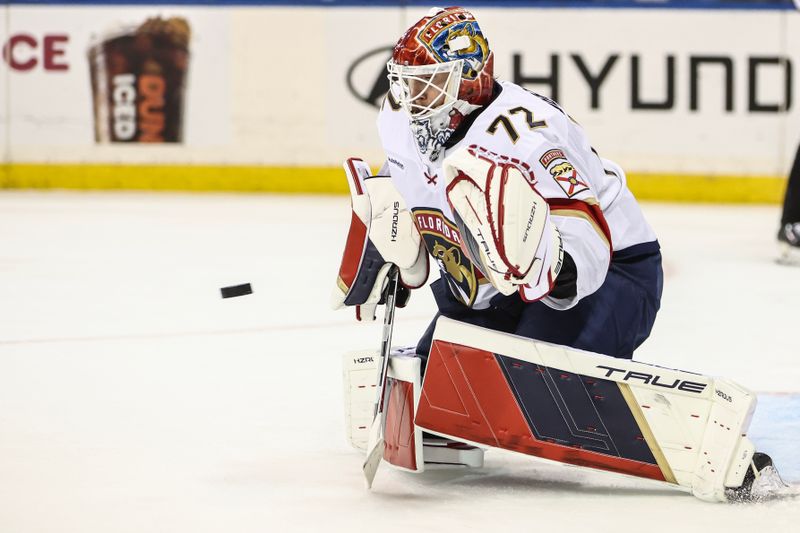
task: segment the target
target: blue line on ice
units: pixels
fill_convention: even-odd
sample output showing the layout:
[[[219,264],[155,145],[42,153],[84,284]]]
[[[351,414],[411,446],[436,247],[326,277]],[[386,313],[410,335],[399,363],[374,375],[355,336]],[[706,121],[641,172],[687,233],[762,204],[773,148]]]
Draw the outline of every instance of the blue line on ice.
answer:
[[[758,404],[750,428],[749,434],[757,449],[766,453],[771,456],[778,470],[785,481],[792,483],[800,483],[800,394],[773,394],[763,393],[758,395]]]

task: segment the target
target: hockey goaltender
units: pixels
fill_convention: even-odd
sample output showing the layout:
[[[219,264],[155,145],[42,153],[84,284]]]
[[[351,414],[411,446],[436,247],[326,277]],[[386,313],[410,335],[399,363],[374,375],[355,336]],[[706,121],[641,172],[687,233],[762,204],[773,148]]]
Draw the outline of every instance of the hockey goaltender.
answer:
[[[555,101],[493,77],[493,53],[473,14],[461,8],[434,9],[400,37],[387,66],[391,87],[378,115],[378,131],[387,159],[376,176],[361,159],[351,158],[344,164],[352,199],[351,224],[334,293],[334,307],[354,306],[358,320],[374,320],[376,305],[387,305],[381,351],[347,353],[344,369],[348,432],[352,444],[367,451],[364,472],[370,487],[381,460],[408,471],[421,472],[430,464],[482,467],[484,449],[503,449],[558,462],[649,479],[690,492],[704,501],[750,500],[782,489],[783,484],[768,455],[756,452],[746,433],[757,400],[753,393],[731,381],[632,361],[633,352],[649,335],[660,305],[663,280],[659,243],[629,189],[621,166],[598,155],[583,130]],[[404,306],[412,290],[427,282],[431,257],[441,275],[431,286],[439,310],[415,348],[390,350],[394,308]]]

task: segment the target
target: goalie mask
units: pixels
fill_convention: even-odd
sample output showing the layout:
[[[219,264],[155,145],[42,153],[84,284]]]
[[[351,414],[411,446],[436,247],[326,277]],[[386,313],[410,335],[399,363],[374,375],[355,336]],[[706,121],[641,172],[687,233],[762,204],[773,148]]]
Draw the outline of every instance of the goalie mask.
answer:
[[[410,28],[398,42],[387,65],[392,96],[409,116],[411,127],[419,152],[430,161],[438,160],[445,143],[465,116],[490,100],[492,93],[493,56],[477,22],[471,13],[458,6],[444,9],[436,8]]]

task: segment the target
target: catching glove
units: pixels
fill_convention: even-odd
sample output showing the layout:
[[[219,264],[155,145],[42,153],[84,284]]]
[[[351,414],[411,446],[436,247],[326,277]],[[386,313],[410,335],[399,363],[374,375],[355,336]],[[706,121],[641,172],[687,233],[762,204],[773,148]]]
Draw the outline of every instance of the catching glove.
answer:
[[[560,234],[550,220],[548,202],[534,189],[535,178],[523,162],[513,161],[474,145],[457,150],[443,161],[447,199],[454,213],[462,238],[461,248],[481,270],[493,286],[507,296],[519,290],[527,301],[541,298],[551,291],[563,261],[563,246]]]

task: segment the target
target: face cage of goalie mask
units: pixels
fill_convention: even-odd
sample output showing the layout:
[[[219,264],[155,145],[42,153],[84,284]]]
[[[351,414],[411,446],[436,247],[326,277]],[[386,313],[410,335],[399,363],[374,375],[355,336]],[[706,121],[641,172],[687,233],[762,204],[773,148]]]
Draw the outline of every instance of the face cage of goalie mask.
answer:
[[[463,60],[419,66],[410,66],[400,65],[391,60],[387,64],[391,93],[412,121],[421,121],[448,112],[457,103],[463,65]],[[426,105],[415,104],[414,102],[430,91],[435,94]],[[436,75],[447,73],[447,77],[441,87],[434,82]],[[411,82],[416,82],[421,88],[416,94],[411,95]]]

